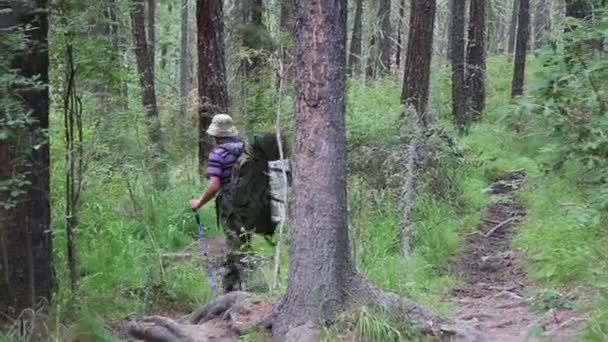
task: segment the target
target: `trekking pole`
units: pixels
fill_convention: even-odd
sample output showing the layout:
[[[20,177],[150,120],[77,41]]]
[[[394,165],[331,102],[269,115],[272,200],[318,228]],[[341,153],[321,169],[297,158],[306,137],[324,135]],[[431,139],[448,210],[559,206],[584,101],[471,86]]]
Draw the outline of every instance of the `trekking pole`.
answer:
[[[197,210],[193,209],[195,216],[196,221],[198,228],[200,240],[200,245],[201,253],[205,258],[205,264],[206,268],[214,295],[218,295],[216,283],[213,271],[209,262],[209,259],[207,242],[204,235],[204,227],[201,222],[199,214]]]

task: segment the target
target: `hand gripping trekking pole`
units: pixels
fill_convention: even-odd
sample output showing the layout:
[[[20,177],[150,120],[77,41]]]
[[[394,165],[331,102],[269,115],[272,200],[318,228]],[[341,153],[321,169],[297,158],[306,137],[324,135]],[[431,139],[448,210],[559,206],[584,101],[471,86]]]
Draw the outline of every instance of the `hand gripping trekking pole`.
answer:
[[[213,271],[209,261],[208,249],[207,242],[204,235],[204,227],[201,222],[199,214],[197,210],[193,209],[195,216],[196,221],[198,228],[200,240],[200,245],[201,253],[205,258],[205,264],[206,268],[214,295],[218,295],[216,283]]]

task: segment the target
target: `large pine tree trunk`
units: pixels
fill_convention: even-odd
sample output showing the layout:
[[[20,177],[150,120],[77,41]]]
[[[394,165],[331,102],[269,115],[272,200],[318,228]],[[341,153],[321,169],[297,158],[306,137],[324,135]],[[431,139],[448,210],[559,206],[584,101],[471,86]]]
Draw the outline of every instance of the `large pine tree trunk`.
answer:
[[[527,49],[530,34],[529,30],[530,22],[530,13],[529,8],[530,0],[520,0],[519,9],[518,22],[517,39],[513,73],[512,89],[511,96],[514,98],[523,94],[525,68]]]
[[[350,257],[346,209],[345,109],[344,92],[345,82],[346,0],[310,0],[305,2],[296,2],[296,9],[300,15],[295,38],[298,65],[295,83],[296,95],[296,128],[294,148],[294,186],[288,286],[286,297],[278,318],[278,330],[285,332],[292,326],[299,326],[309,322],[317,323],[334,319],[343,311],[345,299],[344,286],[348,281],[344,277],[355,272]]]
[[[333,321],[351,304],[368,305],[380,305],[389,310],[395,310],[404,319],[429,333],[429,325],[440,327],[445,321],[411,301],[380,290],[364,279],[356,270],[350,256],[347,219],[345,129],[345,92],[346,32],[346,0],[311,0],[295,2],[299,20],[295,38],[296,46],[297,76],[295,80],[296,122],[294,150],[294,160],[293,201],[291,207],[291,235],[288,286],[286,295],[281,304],[273,325],[273,333],[276,339],[282,341],[319,341],[319,326]],[[436,331],[441,335],[448,332],[440,328]]]
[[[188,76],[189,54],[188,33],[189,29],[188,18],[189,11],[188,0],[181,0],[180,15],[180,40],[179,75],[179,83],[180,107],[180,116],[184,119],[186,111],[188,94]]]
[[[223,2],[211,0],[197,0],[197,39],[198,61],[198,83],[199,105],[199,160],[200,174],[204,175],[204,168],[212,145],[206,131],[214,114],[226,113],[228,105],[224,58],[223,23]]]
[[[378,50],[377,48],[378,56],[376,59],[377,64],[376,71],[377,76],[388,74],[390,71],[391,65],[392,43],[391,14],[391,0],[378,0],[378,12],[377,12],[380,29],[378,32]]]
[[[0,88],[0,119],[18,118],[29,113],[29,117],[35,121],[21,127],[11,126],[11,135],[0,140],[0,182],[7,184],[10,188],[0,191],[0,321],[19,316],[24,309],[31,308],[36,310],[41,301],[50,301],[55,282],[53,268],[52,237],[50,222],[49,151],[49,140],[46,134],[49,127],[49,107],[48,76],[49,70],[48,39],[48,9],[46,0],[28,1],[10,1],[6,3],[13,11],[0,11],[0,28],[6,36],[14,29],[23,29],[28,42],[23,46],[6,45],[0,41],[0,48],[3,52],[2,59],[9,58],[10,67],[17,71],[18,76],[41,82],[44,86],[36,86],[32,83],[9,83]]]
[[[362,42],[362,24],[363,4],[363,0],[356,0],[356,5],[355,14],[351,39],[350,44],[350,50],[348,58],[348,70],[349,74],[356,77],[361,74]]]
[[[516,41],[517,33],[518,20],[519,6],[520,0],[512,0],[513,2],[512,12],[510,24],[509,29],[508,46],[507,50],[510,55],[514,54],[513,53]]]
[[[452,109],[454,124],[461,131],[466,130],[468,123],[466,115],[466,102],[465,73],[465,18],[466,0],[452,0],[451,27],[451,39],[450,37],[451,47],[450,51],[451,53],[452,75]]]
[[[486,17],[485,8],[486,0],[470,0],[470,17],[467,52],[467,80],[466,85],[467,93],[467,109],[468,115],[473,121],[479,120],[483,112],[485,105],[485,72],[486,68],[485,55],[485,35]]]
[[[408,104],[412,104],[417,113],[421,127],[426,128],[429,123],[429,117],[427,112],[429,92],[430,72],[433,42],[433,32],[435,19],[436,5],[435,0],[412,0],[411,4],[410,27],[408,38],[408,47],[405,67],[403,87],[401,97],[402,102]]]
[[[165,175],[167,166],[165,158],[166,154],[162,137],[156,97],[153,72],[151,60],[146,37],[144,18],[144,5],[143,0],[132,0],[130,11],[132,30],[133,44],[135,47],[135,52],[136,62],[140,80],[140,84],[142,92],[142,104],[145,110],[145,116],[149,139],[153,146],[155,163],[154,170],[159,175]]]

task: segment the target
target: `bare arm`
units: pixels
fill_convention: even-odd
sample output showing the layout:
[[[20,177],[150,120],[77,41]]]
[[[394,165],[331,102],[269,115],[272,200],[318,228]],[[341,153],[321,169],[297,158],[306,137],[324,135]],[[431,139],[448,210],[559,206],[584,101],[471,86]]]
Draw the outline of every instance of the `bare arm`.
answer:
[[[220,190],[221,184],[220,178],[215,176],[211,176],[209,185],[207,189],[203,195],[199,199],[195,199],[191,200],[191,207],[194,209],[198,209],[207,203],[214,198],[218,191]]]

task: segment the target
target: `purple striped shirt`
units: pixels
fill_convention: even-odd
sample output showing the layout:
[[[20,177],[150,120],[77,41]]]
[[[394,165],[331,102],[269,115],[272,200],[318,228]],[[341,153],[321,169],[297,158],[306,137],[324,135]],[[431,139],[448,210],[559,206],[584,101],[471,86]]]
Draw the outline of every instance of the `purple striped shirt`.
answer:
[[[232,173],[232,167],[238,157],[229,151],[232,149],[238,149],[243,147],[244,143],[243,141],[237,138],[227,138],[222,144],[218,145],[210,152],[208,162],[208,168],[207,173],[209,177],[215,176],[220,178],[222,189],[223,191],[227,190],[230,184]]]

